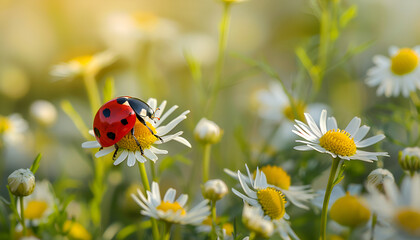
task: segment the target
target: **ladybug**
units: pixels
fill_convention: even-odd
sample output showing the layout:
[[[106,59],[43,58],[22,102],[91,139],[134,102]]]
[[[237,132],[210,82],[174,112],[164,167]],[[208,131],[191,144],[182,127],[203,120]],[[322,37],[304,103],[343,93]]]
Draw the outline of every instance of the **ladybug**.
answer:
[[[118,149],[117,143],[125,136],[131,132],[131,133],[139,148],[143,156],[143,150],[134,134],[134,128],[136,120],[137,119],[150,130],[150,131],[154,136],[162,141],[160,137],[154,134],[152,130],[147,125],[145,120],[146,116],[153,120],[154,116],[154,111],[147,103],[137,98],[127,96],[123,96],[111,100],[102,105],[101,107],[95,115],[93,127],[95,136],[101,147],[101,148],[115,145],[116,150],[113,155],[114,160]]]

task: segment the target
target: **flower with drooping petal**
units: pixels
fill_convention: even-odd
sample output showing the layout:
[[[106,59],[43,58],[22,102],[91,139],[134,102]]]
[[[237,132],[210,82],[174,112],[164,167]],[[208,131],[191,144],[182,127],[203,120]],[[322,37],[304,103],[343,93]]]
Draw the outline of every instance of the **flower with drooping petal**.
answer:
[[[340,130],[334,117],[327,117],[327,111],[323,110],[320,117],[319,128],[310,114],[305,113],[306,120],[308,124],[306,124],[298,120],[295,120],[296,124],[295,125],[296,130],[292,130],[295,134],[303,138],[305,140],[296,140],[296,142],[302,143],[305,145],[295,146],[294,149],[302,151],[315,150],[322,153],[328,153],[334,158],[338,158],[346,160],[360,160],[368,162],[378,161],[378,156],[390,156],[385,152],[369,152],[358,149],[372,145],[384,139],[385,137],[382,133],[369,138],[363,139],[371,128],[365,125],[361,126],[361,118],[355,117],[353,118],[344,130]]]
[[[251,174],[246,164],[248,176],[244,176],[238,169],[237,177],[245,194],[241,193],[232,187],[232,192],[239,197],[243,199],[243,201],[254,207],[259,208],[263,213],[267,220],[271,220],[275,225],[275,231],[278,232],[283,239],[299,239],[290,226],[290,224],[284,219],[289,219],[289,217],[285,210],[286,204],[285,198],[282,192],[268,184],[265,174],[257,169],[255,178]]]
[[[165,221],[171,223],[176,223],[186,225],[188,224],[195,225],[201,224],[204,219],[210,214],[210,208],[208,204],[209,200],[204,200],[190,210],[187,209],[185,205],[188,199],[187,194],[181,194],[175,201],[176,190],[172,188],[168,189],[162,200],[160,194],[159,185],[155,182],[152,183],[151,191],[147,191],[147,198],[138,188],[137,195],[131,195],[134,200],[143,210],[141,210],[141,214],[146,215],[155,219]]]
[[[254,179],[257,171],[263,172],[266,178],[267,182],[269,186],[276,189],[280,191],[285,195],[286,199],[290,201],[294,205],[303,209],[309,209],[308,202],[316,196],[313,191],[309,185],[299,186],[292,186],[291,183],[290,176],[281,167],[272,165],[265,165],[261,169],[257,168],[253,175]],[[228,169],[223,169],[227,174],[232,177],[238,179],[238,175]],[[242,173],[242,178],[249,184],[248,178]]]
[[[370,206],[377,215],[379,221],[384,221],[390,225],[387,228],[387,234],[375,235],[375,239],[384,239],[389,240],[393,239],[406,240],[420,239],[420,175],[416,174],[412,177],[404,177],[399,190],[395,182],[389,179],[384,180],[384,193],[373,186],[369,185],[367,187],[369,193],[368,198]]]
[[[130,167],[134,166],[137,160],[142,163],[147,162],[146,158],[156,162],[158,158],[157,154],[168,154],[167,150],[160,149],[154,146],[159,144],[166,143],[173,140],[183,144],[188,147],[191,147],[190,143],[184,138],[180,136],[184,133],[182,131],[176,132],[178,133],[168,135],[168,133],[182,121],[187,118],[186,115],[190,112],[189,110],[185,111],[165,125],[161,125],[178,107],[176,104],[163,114],[166,107],[166,101],[163,101],[157,109],[157,102],[155,98],[151,98],[146,102],[153,110],[155,113],[155,119],[144,118],[149,129],[137,120],[134,127],[134,134],[138,141],[144,152],[143,156],[136,142],[130,133],[125,136],[113,146],[103,148],[94,155],[98,158],[110,154],[117,150],[115,146],[117,144],[119,154],[114,162],[114,165],[118,165],[126,159],[128,159],[127,164]],[[82,148],[99,148],[102,146],[96,141],[89,141],[82,144]],[[150,132],[149,128],[157,135],[161,137],[162,141],[157,138]]]
[[[411,92],[415,92],[420,86],[420,70],[419,66],[420,46],[417,46],[413,48],[399,48],[392,45],[389,49],[390,58],[380,55],[374,56],[373,60],[376,65],[368,70],[366,82],[369,86],[379,86],[377,90],[377,95],[384,95],[387,97],[397,97],[401,93],[404,97],[408,97]]]

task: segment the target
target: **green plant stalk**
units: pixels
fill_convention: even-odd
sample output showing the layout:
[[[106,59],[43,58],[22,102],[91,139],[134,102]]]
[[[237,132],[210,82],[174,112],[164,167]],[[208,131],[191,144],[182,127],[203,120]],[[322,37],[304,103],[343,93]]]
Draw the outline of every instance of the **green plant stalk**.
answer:
[[[23,198],[25,197],[21,196],[19,198],[20,204],[21,216],[20,218],[23,229],[23,236],[26,236],[27,235],[27,231],[25,222],[24,213],[24,205]]]
[[[216,63],[215,78],[212,87],[211,95],[209,99],[209,105],[212,113],[212,111],[216,97],[217,97],[220,86],[222,74],[224,62],[227,43],[227,38],[230,24],[230,20],[231,16],[230,13],[230,9],[231,3],[227,2],[224,2],[224,9],[221,21],[219,27],[219,37],[218,54],[218,58]]]
[[[91,200],[90,207],[91,218],[94,225],[102,234],[101,218],[102,220],[102,213],[101,209],[103,197],[106,190],[106,186],[104,183],[106,168],[106,163],[105,159],[102,161],[94,161],[94,179],[91,187],[93,195],[93,199]]]
[[[99,94],[99,90],[97,85],[95,77],[95,73],[85,72],[83,76],[83,78],[85,86],[87,93],[93,117],[94,116],[101,105],[101,99]]]
[[[329,177],[324,198],[322,211],[321,218],[320,239],[322,240],[326,240],[326,227],[327,223],[328,205],[331,193],[334,186],[333,184],[334,180],[340,161],[341,160],[337,157],[338,158],[333,158],[332,166],[331,168]]]
[[[164,234],[162,236],[162,240],[170,240],[170,236],[171,228],[172,224],[168,222],[165,222],[164,227],[164,232],[163,230]]]
[[[203,183],[207,182],[209,178],[210,159],[211,151],[211,144],[207,143],[204,145],[203,152]]]
[[[153,163],[150,164],[151,168],[152,178],[153,181],[158,182],[158,178],[156,174],[155,165],[154,161]]]
[[[216,212],[216,201],[212,200],[211,203],[211,210],[212,226],[211,235],[211,239],[217,239],[216,226],[217,215]]]
[[[145,191],[151,191],[150,189],[150,185],[148,179],[146,170],[145,165],[144,163],[138,163],[140,173],[142,181]],[[152,218],[151,218],[153,237],[153,239],[160,239],[159,234],[159,232],[156,219]]]

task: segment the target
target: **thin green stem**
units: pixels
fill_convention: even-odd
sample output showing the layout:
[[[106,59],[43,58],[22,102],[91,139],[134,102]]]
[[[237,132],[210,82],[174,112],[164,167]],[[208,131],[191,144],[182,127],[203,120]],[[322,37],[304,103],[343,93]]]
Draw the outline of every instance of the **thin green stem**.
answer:
[[[216,210],[216,201],[212,201],[211,204],[211,210],[212,226],[211,235],[211,239],[217,239],[216,226],[217,217]]]
[[[209,178],[210,159],[211,151],[211,144],[207,143],[204,145],[203,154],[203,183],[207,182]]]
[[[153,181],[158,182],[157,176],[156,173],[155,164],[154,162],[150,164],[151,168],[152,178]]]
[[[26,236],[27,235],[27,231],[25,222],[24,213],[24,205],[23,198],[25,197],[21,196],[19,198],[20,203],[21,217],[22,218],[20,218],[23,229],[23,236]]]
[[[326,229],[327,221],[328,205],[331,193],[333,188],[333,184],[338,167],[340,162],[340,158],[333,158],[332,166],[330,172],[323,203],[323,207],[322,211],[321,220],[320,239],[322,240],[326,240]]]
[[[171,228],[172,224],[168,222],[165,222],[163,232],[165,234],[163,234],[161,239],[164,240],[169,240],[170,238]]]
[[[375,226],[377,222],[377,214],[375,213],[373,213],[372,218],[371,231],[371,235],[370,240],[374,240],[374,232]]]
[[[138,163],[139,169],[140,174],[145,191],[150,191],[150,185],[148,179],[146,170],[145,165],[144,163]],[[152,227],[153,237],[155,240],[159,238],[160,240],[158,227],[156,219],[152,218],[151,219]]]
[[[95,73],[85,73],[83,77],[84,82],[85,86],[88,96],[93,117],[94,116],[101,105],[101,101],[98,88],[95,77]]]
[[[222,75],[223,68],[227,43],[227,38],[229,30],[230,22],[230,9],[231,3],[227,2],[224,2],[224,9],[221,21],[219,27],[219,39],[218,54],[218,58],[216,64],[215,77],[214,81],[212,85],[211,95],[209,99],[208,106],[210,106],[210,114],[213,108],[216,97],[217,97],[220,86]]]

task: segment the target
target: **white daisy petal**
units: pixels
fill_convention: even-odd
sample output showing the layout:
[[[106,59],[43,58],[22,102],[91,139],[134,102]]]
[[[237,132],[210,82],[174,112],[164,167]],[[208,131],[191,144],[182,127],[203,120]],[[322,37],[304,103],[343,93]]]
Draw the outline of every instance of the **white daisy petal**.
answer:
[[[141,163],[143,163],[147,161],[146,158],[145,158],[141,155],[140,151],[136,151],[135,154],[135,158]]]
[[[151,146],[150,149],[154,154],[166,154],[169,152],[166,150],[158,149],[158,148]]]
[[[102,146],[98,143],[100,142],[94,141],[89,141],[82,143],[82,148],[99,148]]]
[[[357,143],[356,144],[357,147],[361,148],[369,146],[374,144],[384,139],[385,137],[385,135],[381,134],[374,136],[363,140]]]
[[[125,150],[123,150],[119,156],[114,162],[114,165],[118,165],[127,158],[128,154],[129,151]]]
[[[371,128],[365,125],[364,125],[362,126],[361,126],[354,136],[353,140],[354,140],[355,143],[357,143],[364,138],[370,129]]]
[[[158,161],[158,157],[149,149],[144,149],[144,155],[151,160],[155,162],[157,159]]]
[[[353,137],[358,130],[360,126],[361,122],[361,119],[357,117],[354,117],[347,126],[345,130],[348,133]]]
[[[107,147],[109,148],[104,148],[96,153],[95,156],[97,158],[103,157],[103,156],[107,155],[112,152],[116,150],[115,149],[114,147]]]
[[[130,151],[128,153],[128,158],[127,165],[130,167],[134,166],[136,161],[135,155],[134,152]]]

